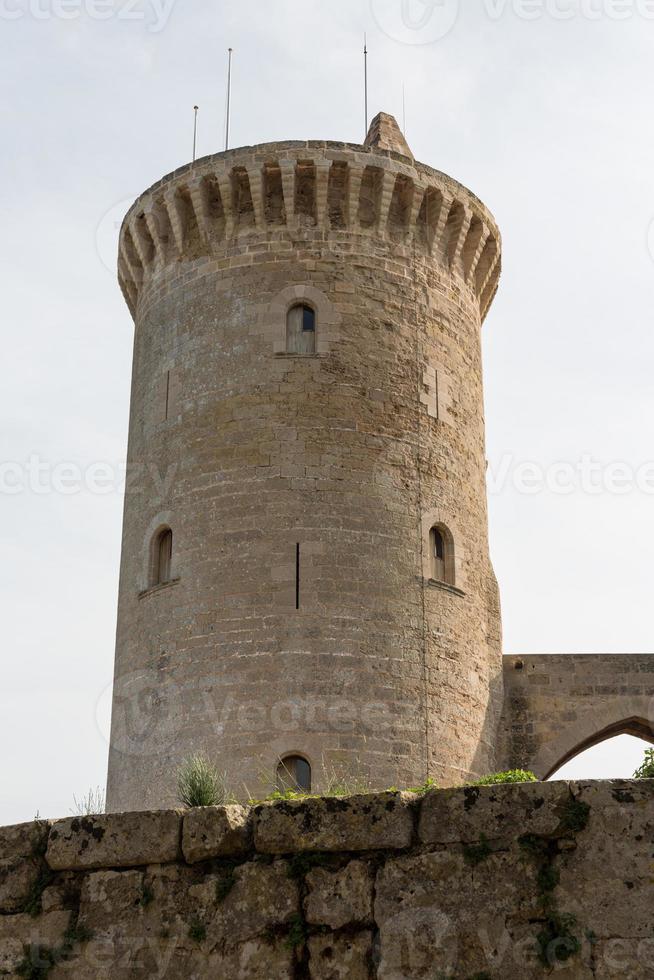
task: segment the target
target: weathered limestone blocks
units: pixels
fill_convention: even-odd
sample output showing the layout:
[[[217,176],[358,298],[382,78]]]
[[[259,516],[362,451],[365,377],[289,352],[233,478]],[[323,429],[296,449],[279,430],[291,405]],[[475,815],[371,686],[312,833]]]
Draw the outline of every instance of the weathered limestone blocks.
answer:
[[[45,958],[39,951],[41,947],[46,949],[55,948],[60,943],[70,924],[70,912],[53,912],[34,918],[27,914],[21,914],[8,916],[0,915],[0,976],[19,977],[18,969],[25,959],[25,947],[34,947],[33,961],[36,966],[45,964]]]
[[[4,907],[0,913],[0,977],[48,976],[48,980],[135,980],[146,976],[167,980],[307,980],[542,980],[551,974],[563,980],[645,980],[654,976],[654,938],[651,921],[654,893],[654,782],[615,781],[480,787],[432,792],[425,796],[398,794],[186,811],[98,817],[74,829],[70,820],[1,829]],[[17,872],[22,861],[38,868],[37,878]],[[97,867],[102,846],[113,864]]]
[[[130,813],[69,818],[55,822],[50,831],[46,858],[50,867],[55,870],[112,867],[127,867],[141,863],[165,863],[177,860],[181,855],[181,840],[182,820],[181,813],[174,811],[156,811],[148,813]]]
[[[252,814],[247,808],[237,805],[229,805],[224,807],[208,807],[191,811],[184,820],[182,847],[185,860],[190,864],[216,857],[229,857],[243,853],[250,849],[252,840]]]
[[[227,948],[268,935],[276,929],[288,925],[300,912],[299,895],[297,882],[289,877],[287,862],[277,861],[270,865],[263,863],[248,863],[234,870],[232,880],[226,881],[224,877],[209,878],[202,884],[190,889],[189,896],[195,906],[195,914],[204,919],[207,943],[212,947],[218,946]]]
[[[654,974],[654,946],[652,927],[643,920],[641,910],[648,906],[654,910],[654,780],[637,781],[613,780],[614,781],[578,783],[578,798],[590,807],[590,818],[587,826],[577,837],[577,848],[569,854],[561,870],[560,889],[571,912],[586,922],[588,930],[598,936],[620,936],[640,941],[650,948],[651,967]]]
[[[389,793],[373,796],[359,796],[346,799],[318,798],[261,806],[257,811],[255,827],[255,846],[262,853],[281,854],[299,851],[326,851],[392,849],[403,849],[410,845],[413,829],[413,820],[410,794]]]
[[[308,894],[304,904],[306,921],[313,925],[328,926],[332,929],[338,929],[353,923],[371,926],[373,915],[372,902],[374,881],[371,867],[360,861],[351,861],[342,870],[333,872],[318,868],[306,875]]]
[[[38,823],[23,824],[0,829],[0,914],[19,911],[25,903],[25,899],[39,876],[39,855],[44,852],[48,837],[48,824]]]
[[[652,742],[651,706],[654,683],[654,654],[545,654],[522,656],[504,656],[503,669],[505,697],[503,706],[501,768],[524,768],[532,770],[540,779],[547,779],[576,754],[612,736],[627,734]]]
[[[300,756],[311,766],[311,787],[316,794],[355,774],[374,789],[422,784],[429,775],[444,785],[458,785],[494,769],[501,696],[501,637],[499,599],[488,548],[480,327],[500,280],[500,232],[486,206],[459,182],[414,160],[394,120],[381,115],[364,146],[322,141],[296,141],[240,148],[192,162],[157,182],[129,209],[120,234],[119,276],[135,321],[129,460],[139,491],[126,494],[107,801],[110,811],[164,809],[176,802],[175,772],[184,759],[198,751],[221,761],[226,785],[237,796],[266,797],[281,759]],[[173,534],[171,561],[163,582],[153,554],[163,529]],[[296,351],[294,306],[310,307],[313,325]],[[447,561],[440,572],[429,537],[438,524],[447,532]]]
[[[419,832],[420,840],[427,844],[446,844],[458,841],[465,843],[478,840],[481,833],[487,840],[504,839],[513,840],[525,833],[554,835],[560,823],[562,806],[571,797],[566,783],[541,783],[535,793],[532,784],[509,784],[490,787],[472,787],[440,791],[427,795],[421,810]]]
[[[372,935],[369,931],[353,936],[315,936],[309,939],[308,944],[310,977],[314,980],[370,980],[372,960]]]

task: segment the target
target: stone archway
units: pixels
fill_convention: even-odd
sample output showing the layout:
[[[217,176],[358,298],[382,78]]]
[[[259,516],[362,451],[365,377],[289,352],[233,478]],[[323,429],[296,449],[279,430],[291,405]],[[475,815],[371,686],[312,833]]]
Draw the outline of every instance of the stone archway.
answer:
[[[549,760],[540,761],[535,764],[543,772],[542,779],[547,780],[552,778],[563,766],[574,758],[587,750],[612,738],[622,735],[631,735],[654,745],[654,724],[642,718],[633,717],[609,725],[602,730],[583,739],[568,750],[563,749],[563,753],[556,763],[550,766],[549,771],[545,771],[546,766],[558,749],[556,745],[550,746],[548,752]],[[570,732],[566,732],[561,740],[569,743],[574,734]]]
[[[504,658],[503,768],[520,768],[532,770],[540,780],[549,778],[576,755],[616,735],[629,734],[654,744],[654,655],[540,655]]]

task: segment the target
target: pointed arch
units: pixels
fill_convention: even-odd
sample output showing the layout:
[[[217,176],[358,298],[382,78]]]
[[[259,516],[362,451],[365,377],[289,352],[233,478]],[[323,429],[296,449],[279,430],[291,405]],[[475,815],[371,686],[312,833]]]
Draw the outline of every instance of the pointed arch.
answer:
[[[630,735],[654,745],[654,728],[652,722],[642,717],[631,717],[608,725],[601,730],[590,735],[567,750],[549,769],[542,777],[545,780],[551,779],[563,766],[584,752],[604,742],[621,735]]]

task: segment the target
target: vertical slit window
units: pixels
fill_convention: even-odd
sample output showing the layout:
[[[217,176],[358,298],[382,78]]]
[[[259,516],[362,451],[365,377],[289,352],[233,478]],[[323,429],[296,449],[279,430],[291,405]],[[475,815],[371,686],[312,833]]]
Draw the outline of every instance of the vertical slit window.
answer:
[[[151,586],[165,584],[171,581],[172,574],[172,559],[173,535],[171,530],[168,528],[160,531],[154,542],[151,581]]]
[[[440,525],[432,528],[430,532],[430,544],[431,578],[435,581],[455,586],[455,578],[454,545],[452,535],[444,526]]]
[[[296,546],[296,609],[299,610],[300,606],[300,546],[299,542]]]

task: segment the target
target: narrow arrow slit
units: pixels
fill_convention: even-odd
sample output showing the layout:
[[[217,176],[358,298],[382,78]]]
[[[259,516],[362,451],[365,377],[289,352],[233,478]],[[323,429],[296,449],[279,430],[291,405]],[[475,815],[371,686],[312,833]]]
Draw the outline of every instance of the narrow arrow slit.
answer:
[[[296,548],[296,609],[299,610],[300,606],[300,543],[297,543]]]

